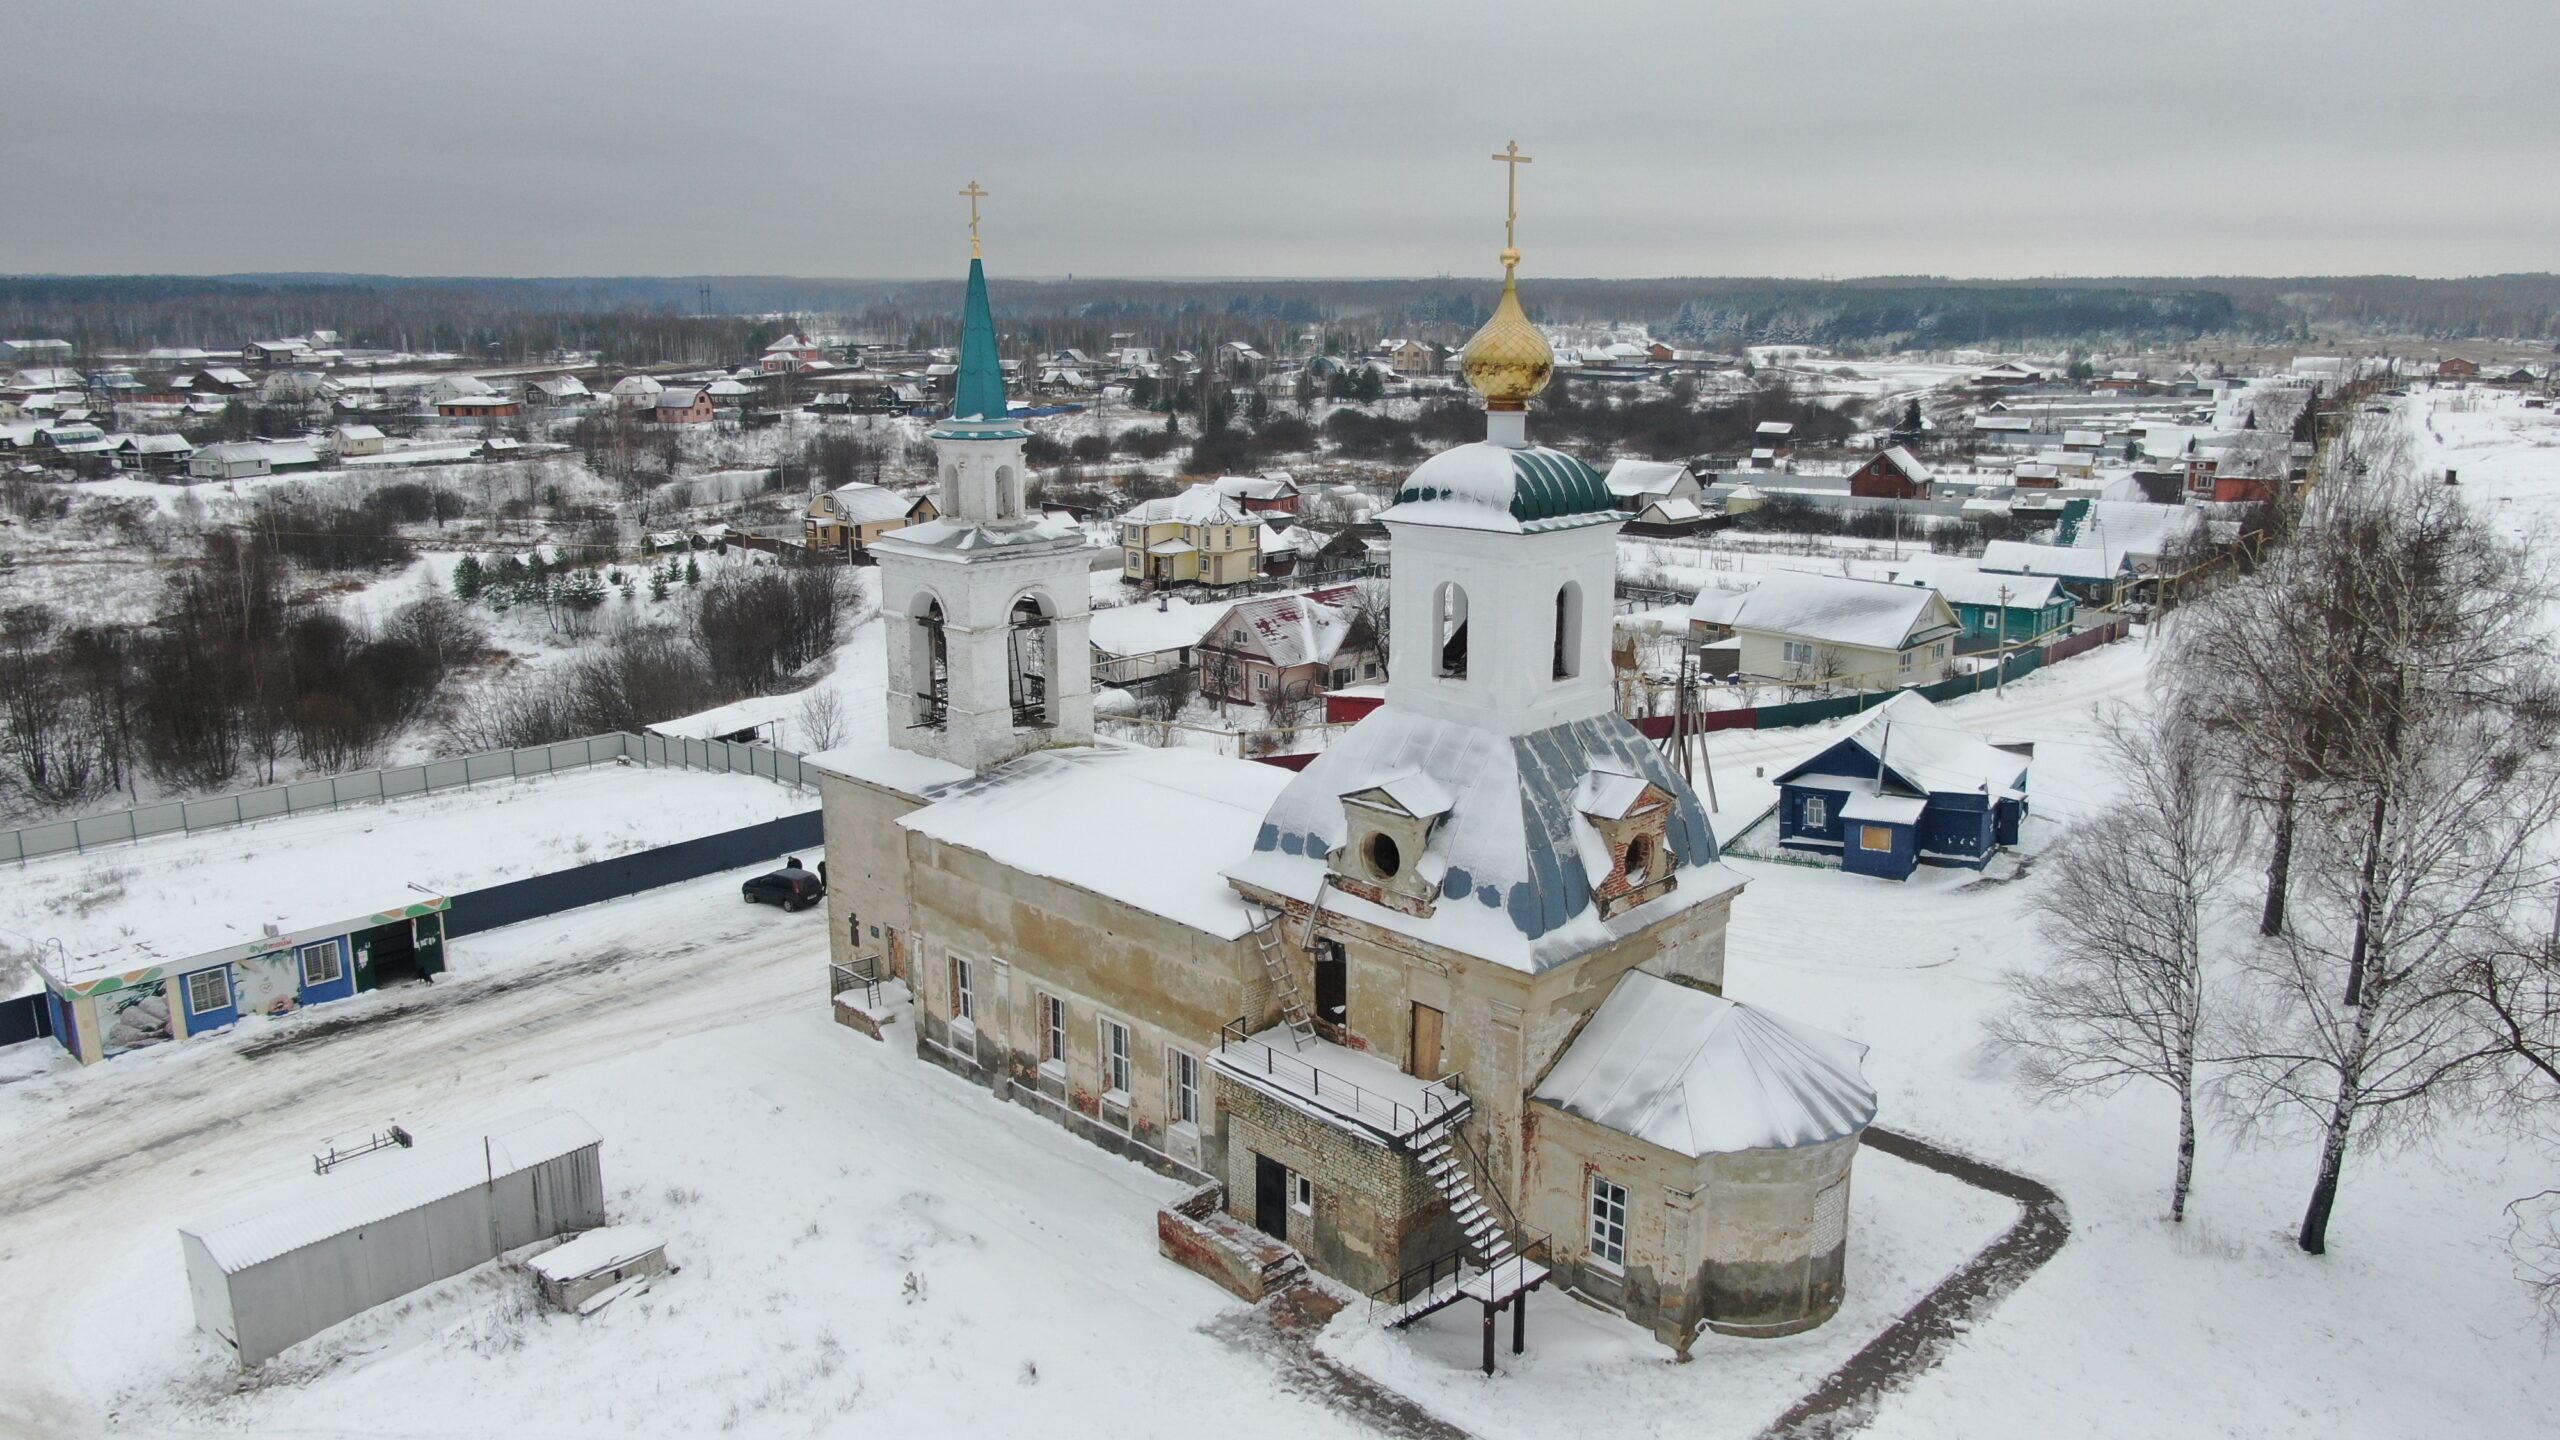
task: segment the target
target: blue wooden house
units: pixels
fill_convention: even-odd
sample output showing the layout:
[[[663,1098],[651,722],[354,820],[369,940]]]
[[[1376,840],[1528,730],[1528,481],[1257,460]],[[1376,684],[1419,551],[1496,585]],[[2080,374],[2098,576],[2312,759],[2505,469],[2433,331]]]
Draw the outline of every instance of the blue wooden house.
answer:
[[[1981,868],[1997,848],[2015,844],[2027,807],[2027,756],[1990,744],[1943,717],[1925,697],[1906,690],[1876,709],[1859,729],[1779,775],[1778,842],[1788,850],[1837,856],[1846,871],[1900,880],[1922,863]]]

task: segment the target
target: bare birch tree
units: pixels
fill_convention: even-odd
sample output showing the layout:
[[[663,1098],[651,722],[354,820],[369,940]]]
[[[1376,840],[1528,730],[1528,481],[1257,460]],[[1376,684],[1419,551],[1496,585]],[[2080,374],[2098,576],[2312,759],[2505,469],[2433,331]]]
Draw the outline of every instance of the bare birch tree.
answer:
[[[2117,712],[2106,724],[2106,746],[2126,784],[2126,794],[2070,831],[2042,865],[2048,879],[2034,901],[2051,954],[2040,967],[2007,976],[2012,1002],[1986,1026],[1993,1045],[2016,1059],[2021,1084],[2043,1096],[2112,1092],[2144,1080],[2166,1087],[2177,1099],[2178,1125],[2169,1218],[2182,1222],[2194,1173],[2200,1039],[2206,1008],[2205,928],[2208,912],[2236,842],[2236,818],[2189,715],[2174,698],[2142,716]]]
[[[2327,617],[2334,634],[2295,684],[2311,702],[2301,721],[2321,734],[2295,840],[2295,895],[2284,934],[2250,953],[2257,998],[2236,1035],[2230,1094],[2244,1123],[2288,1115],[2313,1121],[2321,1137],[2319,1168],[2297,1242],[2307,1253],[2323,1253],[2346,1153],[2356,1139],[2387,1140],[2421,1132],[2450,1096],[2478,1075],[2499,1051],[2463,986],[2560,873],[2546,842],[2560,811],[2560,769],[2552,749],[2560,718],[2542,610],[2546,592],[2521,553],[2493,538],[2454,496],[2379,475],[2308,514],[2293,547],[2341,601]]]

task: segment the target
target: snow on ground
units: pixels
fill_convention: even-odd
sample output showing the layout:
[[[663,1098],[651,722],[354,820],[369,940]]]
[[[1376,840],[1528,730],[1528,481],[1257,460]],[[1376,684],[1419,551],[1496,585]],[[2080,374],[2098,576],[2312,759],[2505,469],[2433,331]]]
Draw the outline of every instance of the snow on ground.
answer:
[[[447,896],[489,884],[545,873],[815,809],[816,795],[753,776],[607,764],[528,780],[499,779],[386,802],[369,802],[50,856],[16,868],[0,895],[0,931],[34,944],[60,939],[72,966],[87,975],[180,959],[257,938],[269,923],[286,932],[383,910],[412,899],[410,885]]]
[[[1357,1434],[1350,1422],[1285,1389],[1267,1359],[1202,1332],[1236,1302],[1155,1253],[1153,1212],[1180,1188],[917,1060],[903,1022],[885,1046],[830,1023],[819,987],[826,920],[738,904],[739,872],[454,942],[455,980],[364,999],[425,998],[384,1024],[251,1058],[229,1037],[171,1046],[75,1073],[66,1058],[0,1067],[0,1132],[16,1161],[0,1210],[0,1432],[442,1435],[1195,1434],[1211,1415],[1223,1437]],[[600,1127],[610,1214],[662,1232],[679,1273],[585,1321],[528,1309],[522,1279],[484,1267],[296,1347],[242,1394],[212,1340],[194,1333],[174,1228],[306,1168],[314,1140],[398,1121],[429,1134],[544,1105],[572,1109]],[[499,983],[539,964],[538,984]]]
[[[1752,1436],[2018,1217],[2015,1203],[1870,1149],[1855,1160],[1846,1299],[1832,1322],[1801,1335],[1768,1340],[1701,1335],[1690,1363],[1682,1366],[1647,1332],[1552,1288],[1530,1299],[1527,1351],[1517,1358],[1509,1353],[1510,1319],[1499,1322],[1496,1381],[1481,1374],[1481,1309],[1463,1302],[1397,1333],[1370,1324],[1365,1303],[1354,1303],[1330,1324],[1320,1348],[1486,1440],[1584,1434],[1694,1437]]]

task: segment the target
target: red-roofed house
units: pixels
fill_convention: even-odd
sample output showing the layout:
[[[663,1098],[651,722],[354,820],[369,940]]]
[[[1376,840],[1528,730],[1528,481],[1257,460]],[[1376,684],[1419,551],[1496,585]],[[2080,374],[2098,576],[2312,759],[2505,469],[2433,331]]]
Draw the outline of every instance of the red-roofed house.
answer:
[[[1205,633],[1195,651],[1203,694],[1232,701],[1260,703],[1277,696],[1296,698],[1381,678],[1380,657],[1374,649],[1350,644],[1357,596],[1349,586],[1258,597],[1233,604]]]

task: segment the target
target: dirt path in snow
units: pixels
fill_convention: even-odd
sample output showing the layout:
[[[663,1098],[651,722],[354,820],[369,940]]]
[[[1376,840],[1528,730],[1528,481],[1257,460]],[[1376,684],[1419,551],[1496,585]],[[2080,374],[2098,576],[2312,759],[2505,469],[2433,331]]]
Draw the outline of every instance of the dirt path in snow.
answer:
[[[1445,1422],[1406,1397],[1316,1351],[1314,1341],[1344,1303],[1311,1284],[1303,1284],[1270,1298],[1265,1304],[1218,1319],[1206,1331],[1229,1345],[1263,1355],[1279,1367],[1281,1388],[1363,1422],[1378,1433],[1399,1440],[1470,1440],[1470,1432]]]
[[[2058,1252],[2070,1234],[2067,1210],[2059,1196],[2039,1182],[1905,1135],[1870,1127],[1862,1142],[1880,1151],[2020,1202],[2024,1212],[2008,1230],[1941,1282],[1761,1432],[1761,1440],[1833,1440],[1865,1427],[1887,1395],[1940,1362],[1958,1338]]]

